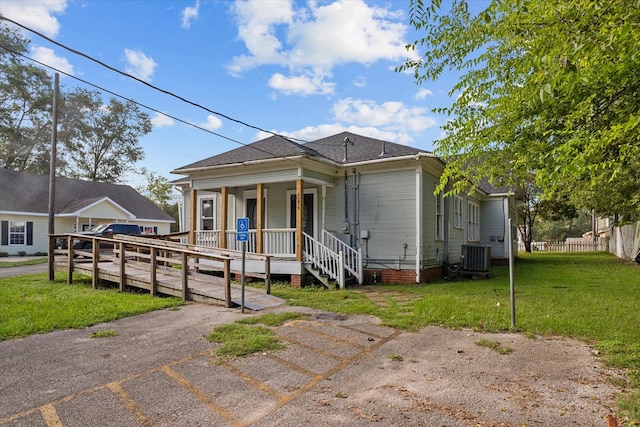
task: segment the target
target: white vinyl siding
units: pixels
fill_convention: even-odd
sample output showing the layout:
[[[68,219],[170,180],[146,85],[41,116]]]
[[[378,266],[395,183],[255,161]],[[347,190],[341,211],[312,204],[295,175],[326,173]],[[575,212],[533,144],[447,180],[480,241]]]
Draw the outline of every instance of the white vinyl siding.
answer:
[[[363,256],[369,255],[369,268],[380,266],[374,262],[380,260],[384,263],[396,265],[396,260],[402,259],[402,268],[415,268],[415,255],[416,235],[415,169],[361,173],[358,192],[359,198],[358,212],[359,218],[355,218],[356,209],[352,174],[348,175],[347,209],[345,209],[344,175],[337,177],[334,187],[328,187],[326,195],[326,230],[334,234],[343,241],[362,249]],[[342,232],[345,221],[345,214],[349,219],[349,233]],[[369,237],[366,241],[360,238],[362,231],[369,231]],[[317,207],[321,206],[320,196]]]

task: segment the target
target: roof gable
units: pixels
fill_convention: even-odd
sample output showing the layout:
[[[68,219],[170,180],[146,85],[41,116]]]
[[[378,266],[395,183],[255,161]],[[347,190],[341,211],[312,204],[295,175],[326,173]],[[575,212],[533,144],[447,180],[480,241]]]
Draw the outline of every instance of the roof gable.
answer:
[[[66,215],[80,216],[84,213],[93,208],[103,204],[108,204],[117,210],[122,212],[126,216],[130,218],[135,218],[135,215],[108,197],[99,197],[95,198],[85,199],[75,201],[66,206],[64,209],[59,211],[58,213],[63,215],[68,214]]]

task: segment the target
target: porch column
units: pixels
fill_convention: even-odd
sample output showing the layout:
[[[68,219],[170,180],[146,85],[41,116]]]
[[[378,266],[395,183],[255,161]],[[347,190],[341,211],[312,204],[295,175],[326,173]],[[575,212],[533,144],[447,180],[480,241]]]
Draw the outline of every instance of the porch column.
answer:
[[[227,218],[228,202],[228,187],[221,187],[221,210],[220,233],[220,240],[218,246],[219,248],[226,249],[227,245],[226,244]]]
[[[256,253],[263,253],[264,246],[263,241],[264,215],[264,183],[257,183],[257,213],[256,236]]]
[[[190,223],[188,239],[189,244],[196,245],[196,230],[198,226],[197,215],[197,190],[192,188],[190,191]]]
[[[295,230],[296,237],[296,259],[299,263],[303,261],[303,238],[302,234],[303,228],[303,219],[304,197],[304,181],[301,179],[297,179],[296,184],[296,232]]]

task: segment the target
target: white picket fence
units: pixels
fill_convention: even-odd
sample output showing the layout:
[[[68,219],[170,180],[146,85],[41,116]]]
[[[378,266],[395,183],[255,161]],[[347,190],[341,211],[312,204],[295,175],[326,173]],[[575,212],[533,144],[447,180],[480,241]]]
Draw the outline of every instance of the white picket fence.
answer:
[[[585,238],[586,239],[574,238],[566,241],[531,242],[531,246],[532,252],[540,251],[547,252],[581,252],[604,251],[608,251],[608,239],[600,239],[595,242],[591,239]],[[525,251],[525,244],[519,241],[518,248],[519,251]]]

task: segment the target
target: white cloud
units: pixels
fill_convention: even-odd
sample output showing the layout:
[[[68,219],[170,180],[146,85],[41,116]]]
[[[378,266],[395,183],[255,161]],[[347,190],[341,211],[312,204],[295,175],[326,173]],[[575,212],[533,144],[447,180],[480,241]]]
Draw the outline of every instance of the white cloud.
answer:
[[[198,18],[200,5],[200,0],[196,0],[195,6],[191,7],[192,6],[185,7],[182,11],[182,27],[188,29],[190,28],[191,21]]]
[[[69,75],[74,75],[74,71],[73,67],[65,58],[56,56],[56,55],[53,49],[42,47],[31,47],[31,56],[36,60]]]
[[[128,49],[125,49],[125,54],[128,64],[128,65],[125,69],[126,72],[146,82],[150,82],[153,74],[157,65],[153,59],[141,52]]]
[[[28,27],[43,33],[48,36],[53,37],[59,32],[60,25],[57,19],[52,15],[61,13],[67,8],[67,0],[1,0],[0,10],[3,15]]]
[[[431,90],[424,88],[422,88],[416,93],[415,98],[417,100],[423,100],[430,96],[433,96],[433,92]]]
[[[205,129],[212,131],[216,130],[222,127],[223,126],[223,122],[217,117],[213,115],[208,115],[207,118],[206,122],[199,124],[199,126]]]
[[[362,100],[347,98],[335,103],[333,107],[333,114],[337,120],[366,126],[376,127],[388,130],[410,132],[420,132],[438,125],[435,119],[427,115],[427,109],[422,107],[407,107],[401,102],[397,102],[391,101],[378,104],[370,100]]]
[[[279,73],[276,73],[270,78],[269,83],[270,87],[287,95],[296,94],[305,96],[309,95],[326,94],[331,94],[334,92],[335,84],[325,81],[322,76],[295,76],[287,77]]]
[[[366,87],[367,83],[367,80],[365,76],[359,76],[354,80],[353,85],[357,87],[362,88]]]
[[[336,65],[348,63],[358,63],[369,65],[380,60],[397,61],[408,57],[404,42],[407,26],[402,22],[403,12],[392,11],[388,8],[369,6],[362,0],[338,0],[331,3],[308,2],[307,6],[295,9],[292,0],[265,1],[237,0],[231,9],[238,26],[238,38],[244,42],[248,53],[234,57],[228,69],[231,74],[238,75],[253,68],[265,65],[278,65],[289,69],[292,75],[318,76],[323,77],[328,76]],[[323,94],[327,93],[321,90],[313,93]],[[282,89],[287,90],[290,85],[284,85]]]
[[[161,113],[156,113],[156,115],[155,116],[151,118],[151,122],[154,127],[160,127],[173,126],[176,122],[171,118]]]

